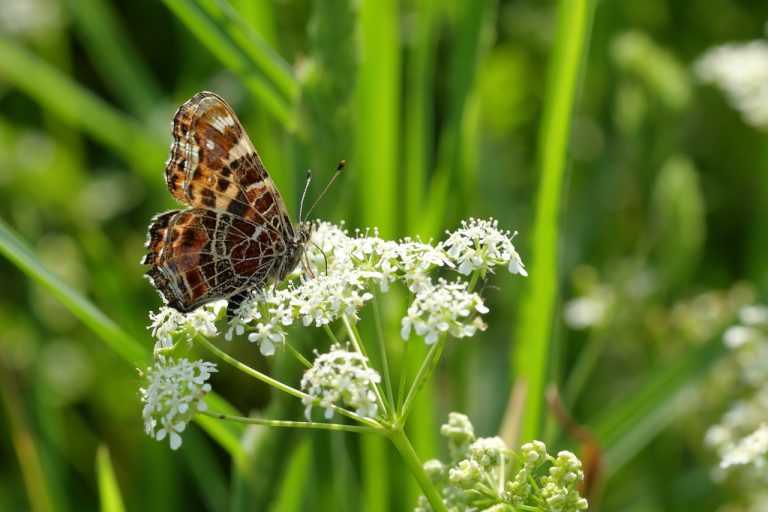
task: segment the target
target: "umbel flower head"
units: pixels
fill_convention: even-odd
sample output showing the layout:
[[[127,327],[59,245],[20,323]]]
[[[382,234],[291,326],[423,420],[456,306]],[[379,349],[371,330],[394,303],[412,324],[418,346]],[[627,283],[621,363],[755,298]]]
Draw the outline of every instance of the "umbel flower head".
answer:
[[[206,410],[206,404],[202,399],[212,389],[207,381],[213,372],[217,372],[215,363],[203,361],[190,361],[186,359],[173,360],[159,355],[154,365],[146,370],[145,376],[148,382],[146,388],[140,389],[141,399],[144,404],[142,413],[146,433],[160,442],[168,437],[172,449],[178,449],[182,443],[181,434],[187,425],[198,413]]]
[[[368,367],[367,359],[359,353],[346,350],[338,344],[334,344],[328,353],[318,355],[313,364],[305,373],[301,382],[301,387],[308,395],[302,400],[306,408],[305,412],[307,419],[311,419],[311,409],[315,405],[325,408],[325,419],[330,419],[333,415],[333,405],[352,409],[359,416],[376,417],[378,407],[373,387],[381,381],[380,375],[374,370]]]
[[[418,336],[422,336],[427,345],[435,344],[441,334],[446,333],[458,338],[473,336],[477,330],[484,330],[486,326],[479,315],[489,312],[479,295],[467,291],[468,285],[464,282],[449,283],[444,280],[440,279],[436,285],[426,285],[419,290],[401,322],[402,326],[401,335],[404,340],[409,340],[412,328]]]
[[[511,273],[527,276],[527,272],[511,241],[515,234],[498,229],[498,223],[496,219],[483,220],[470,218],[469,222],[461,221],[461,228],[453,232],[446,232],[449,238],[439,244],[453,262],[458,263],[458,271],[462,274],[467,275],[478,270],[483,279],[488,271],[492,271],[492,267],[498,265],[506,265]]]
[[[424,467],[430,479],[439,490],[446,508],[458,512],[482,510],[504,511],[527,510],[570,512],[586,510],[588,505],[586,499],[582,498],[576,489],[584,477],[581,462],[569,451],[560,451],[555,458],[548,454],[545,444],[537,440],[523,445],[518,454],[513,453],[499,437],[475,438],[474,430],[466,415],[451,412],[448,423],[441,428],[441,434],[448,439],[451,459],[447,465],[437,460],[428,461]],[[427,512],[433,510],[423,496],[414,512]],[[510,473],[507,469],[513,462],[517,462],[517,471]]]
[[[471,219],[454,232],[448,232],[446,240],[435,245],[408,238],[398,241],[382,240],[375,229],[356,232],[355,236],[349,236],[342,227],[323,222],[316,223],[311,243],[305,248],[308,264],[305,272],[293,272],[284,287],[268,286],[261,290],[254,290],[249,298],[242,302],[225,333],[225,339],[246,335],[248,340],[258,344],[262,355],[272,356],[285,344],[291,325],[323,327],[340,318],[355,320],[360,310],[372,300],[376,291],[387,293],[393,284],[400,283],[415,296],[402,321],[402,337],[407,340],[413,331],[431,345],[443,334],[459,338],[473,335],[486,327],[480,315],[488,312],[482,300],[464,280],[452,282],[430,275],[437,269],[456,269],[460,278],[471,275],[482,278],[496,266],[505,265],[512,274],[528,275],[512,243],[513,234],[499,229],[497,220]],[[223,300],[184,314],[167,307],[152,315],[150,329],[157,340],[156,349],[169,349],[180,340],[192,340],[197,334],[207,337],[218,335],[215,321],[222,317]]]

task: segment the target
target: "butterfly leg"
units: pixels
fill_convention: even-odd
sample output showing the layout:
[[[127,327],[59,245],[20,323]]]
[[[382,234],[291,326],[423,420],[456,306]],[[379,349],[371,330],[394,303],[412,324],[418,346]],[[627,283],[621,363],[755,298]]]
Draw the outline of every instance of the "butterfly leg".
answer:
[[[250,295],[250,290],[244,290],[232,296],[228,300],[226,317],[228,324],[235,317],[237,312],[241,305]]]

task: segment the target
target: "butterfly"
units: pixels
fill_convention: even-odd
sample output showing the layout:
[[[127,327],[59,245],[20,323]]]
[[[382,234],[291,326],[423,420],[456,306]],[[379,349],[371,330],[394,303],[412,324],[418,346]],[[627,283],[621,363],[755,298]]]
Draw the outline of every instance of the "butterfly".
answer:
[[[280,282],[299,265],[312,231],[312,225],[305,221],[293,224],[278,190],[234,111],[220,96],[210,92],[199,92],[176,111],[172,127],[173,141],[165,168],[165,179],[172,196],[189,207],[158,214],[152,219],[145,246],[149,251],[140,262],[152,266],[145,274],[169,306],[181,312],[188,312],[214,300],[227,299],[229,303],[227,317],[231,318],[252,289],[261,289],[271,281]],[[341,161],[335,177],[344,165]],[[311,176],[308,172],[307,187]]]

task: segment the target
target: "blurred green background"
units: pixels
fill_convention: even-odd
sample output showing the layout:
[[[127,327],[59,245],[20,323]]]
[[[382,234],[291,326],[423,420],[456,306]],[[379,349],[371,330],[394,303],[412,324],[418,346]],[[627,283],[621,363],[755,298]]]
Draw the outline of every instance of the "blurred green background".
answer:
[[[535,372],[542,383],[555,383],[574,419],[592,430],[599,444],[603,471],[592,492],[593,510],[715,510],[729,502],[737,510],[748,501],[734,483],[714,483],[709,474],[717,459],[703,445],[704,431],[719,418],[733,397],[712,372],[726,357],[719,337],[740,306],[762,298],[768,279],[768,150],[765,131],[746,123],[721,92],[696,80],[693,63],[712,46],[765,38],[768,2],[725,0],[486,1],[216,0],[0,0],[0,234],[3,256],[0,263],[0,510],[110,509],[110,482],[117,482],[127,510],[410,510],[419,491],[390,446],[351,435],[247,429],[211,435],[192,424],[178,453],[143,435],[138,390],[152,347],[147,314],[161,303],[139,265],[147,226],[154,213],[176,207],[162,180],[174,110],[199,90],[215,91],[233,105],[293,213],[308,167],[316,173],[312,198],[344,157],[348,167],[312,216],[354,227],[379,226],[383,237],[437,237],[469,217],[496,217],[503,228],[521,231],[515,245],[533,274],[527,282],[501,272],[482,290],[491,308],[488,332],[450,349],[414,420],[412,436],[423,459],[440,455],[439,425],[451,409],[469,413],[479,435],[494,435],[510,417],[508,403],[526,345],[525,329],[539,329],[548,345]],[[564,178],[554,197],[537,195],[549,140],[541,120],[559,97],[552,84],[553,47],[570,24],[580,24],[586,34],[575,97]],[[297,419],[301,409],[258,386],[243,389],[243,377],[224,370],[213,387],[241,411]],[[582,447],[545,410],[523,433],[583,456]],[[555,228],[559,243],[543,247],[558,267],[537,266],[544,256],[533,251],[533,233],[543,225]],[[554,280],[556,300],[536,319],[536,271]],[[238,341],[230,349],[275,374],[294,372],[279,360],[260,360],[254,347]],[[568,17],[573,3],[587,5],[585,20]],[[537,211],[556,213],[537,227]],[[223,441],[233,434],[241,437],[237,448]],[[69,291],[85,296],[104,316]]]

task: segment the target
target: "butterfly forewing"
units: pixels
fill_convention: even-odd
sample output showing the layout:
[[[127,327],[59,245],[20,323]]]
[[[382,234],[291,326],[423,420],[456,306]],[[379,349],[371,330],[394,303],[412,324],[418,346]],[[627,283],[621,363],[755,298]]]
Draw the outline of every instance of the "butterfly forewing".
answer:
[[[147,275],[170,306],[182,311],[189,311],[210,301],[223,298],[241,300],[246,289],[262,287],[269,279],[285,277],[286,267],[296,262],[309,235],[308,227],[294,228],[279,193],[236,115],[223,99],[211,92],[200,92],[180,107],[173,122],[173,143],[165,171],[166,182],[173,196],[192,208],[163,213],[155,217],[150,227],[146,247],[151,251],[143,258],[143,263],[152,265]]]

